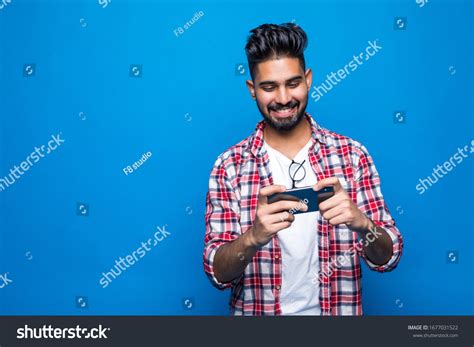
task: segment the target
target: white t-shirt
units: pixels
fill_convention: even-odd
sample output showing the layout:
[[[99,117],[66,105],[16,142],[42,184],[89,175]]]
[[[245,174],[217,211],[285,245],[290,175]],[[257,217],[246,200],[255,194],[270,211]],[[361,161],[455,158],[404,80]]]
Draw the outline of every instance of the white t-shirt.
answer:
[[[282,285],[280,293],[280,302],[283,315],[320,315],[319,292],[319,286],[314,280],[319,268],[317,224],[318,211],[294,215],[295,219],[291,226],[278,232],[277,236],[281,247],[282,259]],[[293,161],[264,142],[264,146],[268,152],[270,168],[274,184],[286,185],[287,190],[291,188],[293,182],[289,174],[289,167]],[[293,160],[298,163],[305,161],[303,165],[307,173],[303,180],[296,182],[296,187],[313,186],[317,181],[316,175],[311,167],[308,155],[308,150],[312,143],[311,139],[298,153]]]

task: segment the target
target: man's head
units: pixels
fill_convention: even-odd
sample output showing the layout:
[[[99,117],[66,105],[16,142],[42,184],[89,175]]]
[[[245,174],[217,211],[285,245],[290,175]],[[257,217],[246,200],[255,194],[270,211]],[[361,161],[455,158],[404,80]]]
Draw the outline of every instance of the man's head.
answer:
[[[280,25],[270,24],[264,24],[252,30],[245,48],[252,80],[247,80],[247,85],[252,96],[257,102],[258,107],[268,125],[281,132],[288,132],[298,125],[304,115],[307,106],[308,94],[312,80],[312,73],[310,69],[305,70],[304,51],[307,45],[307,37],[304,31],[297,25],[290,23]]]

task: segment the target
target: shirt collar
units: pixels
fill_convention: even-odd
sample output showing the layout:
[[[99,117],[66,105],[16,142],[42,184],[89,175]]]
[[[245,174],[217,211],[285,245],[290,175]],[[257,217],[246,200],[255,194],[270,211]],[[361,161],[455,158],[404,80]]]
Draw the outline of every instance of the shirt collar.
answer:
[[[264,119],[257,124],[251,143],[250,152],[256,157],[262,156],[264,152],[263,148],[264,136],[263,138],[264,130],[266,124]],[[312,137],[312,141],[313,143],[309,149],[313,148],[316,141],[326,144],[326,140],[323,128],[318,124],[316,122],[308,113],[305,113],[305,117],[311,125]]]

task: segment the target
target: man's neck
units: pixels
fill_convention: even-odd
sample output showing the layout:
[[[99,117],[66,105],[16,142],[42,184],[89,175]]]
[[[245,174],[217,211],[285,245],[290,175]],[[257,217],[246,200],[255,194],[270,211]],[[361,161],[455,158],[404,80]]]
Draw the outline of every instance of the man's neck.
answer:
[[[270,126],[266,125],[264,129],[264,139],[268,145],[277,150],[292,160],[300,150],[305,146],[312,136],[311,126],[306,117],[304,117],[295,128],[288,132],[280,132]]]

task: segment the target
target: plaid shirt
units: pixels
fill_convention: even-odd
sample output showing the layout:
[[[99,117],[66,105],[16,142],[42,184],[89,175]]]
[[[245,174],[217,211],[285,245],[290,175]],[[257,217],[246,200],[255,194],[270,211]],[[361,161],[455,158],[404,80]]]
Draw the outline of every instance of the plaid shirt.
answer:
[[[367,150],[363,145],[347,137],[339,135],[319,126],[310,115],[305,114],[312,127],[312,144],[309,150],[309,159],[318,181],[328,177],[336,176],[345,190],[361,211],[378,226],[383,228],[391,238],[393,243],[393,255],[387,263],[381,266],[373,264],[367,258],[363,250],[363,241],[344,224],[333,226],[318,213],[317,217],[318,251],[320,267],[314,274],[314,284],[320,286],[319,298],[322,315],[362,315],[361,294],[361,273],[359,255],[372,271],[385,272],[393,270],[398,264],[402,251],[402,237],[385,203],[381,192],[379,175]],[[206,212],[205,216],[206,228],[203,258],[205,271],[214,286],[220,289],[231,288],[230,309],[233,315],[278,315],[282,314],[279,298],[282,281],[282,258],[278,237],[273,237],[271,241],[259,249],[240,277],[230,282],[222,283],[217,280],[214,274],[213,259],[219,247],[235,239],[248,230],[253,225],[258,199],[258,193],[261,188],[273,184],[268,155],[263,145],[263,134],[265,123],[261,121],[252,135],[224,152],[218,158],[211,172],[206,200]]]

